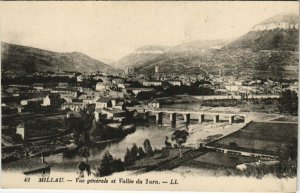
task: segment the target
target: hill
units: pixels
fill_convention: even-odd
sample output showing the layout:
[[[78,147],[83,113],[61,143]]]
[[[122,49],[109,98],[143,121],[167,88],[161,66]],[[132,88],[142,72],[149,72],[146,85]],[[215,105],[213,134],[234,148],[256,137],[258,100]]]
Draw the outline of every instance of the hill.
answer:
[[[46,71],[53,71],[55,72],[59,70],[68,71],[89,72],[93,72],[97,71],[113,73],[111,72],[117,72],[120,71],[102,62],[92,58],[84,54],[79,52],[61,53],[24,46],[12,44],[5,43],[1,42],[1,65],[2,74],[11,74],[20,75],[28,73]]]
[[[150,46],[145,46],[138,48],[132,53],[123,57],[113,64],[112,65],[118,68],[123,69],[125,70],[126,68],[131,66],[138,67],[145,64],[146,63],[153,60],[157,57],[163,54],[169,50],[169,48],[170,47],[148,45]]]
[[[161,54],[150,57],[139,56],[138,65],[134,57],[128,61],[127,66],[131,65],[135,68],[137,73],[153,74],[155,65],[160,65],[160,72],[168,74],[172,73],[185,74],[202,74],[207,72],[211,74],[218,74],[219,68],[223,68],[224,75],[233,75],[239,77],[259,78],[268,79],[266,78],[281,79],[298,78],[298,55],[299,33],[297,21],[298,21],[298,16],[294,14],[281,14],[268,19],[256,25],[246,34],[229,43],[220,41],[196,41],[182,44],[174,47]]]

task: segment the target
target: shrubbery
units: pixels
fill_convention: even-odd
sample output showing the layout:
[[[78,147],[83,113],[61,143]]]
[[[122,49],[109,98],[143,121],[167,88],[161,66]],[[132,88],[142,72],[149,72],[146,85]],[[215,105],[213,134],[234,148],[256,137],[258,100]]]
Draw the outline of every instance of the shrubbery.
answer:
[[[142,147],[138,147],[135,143],[130,150],[128,147],[124,158],[124,162],[126,166],[133,164],[135,161],[143,158],[147,156],[149,156],[153,155],[154,152],[153,151],[149,140],[147,139],[146,139],[143,144],[144,144],[144,151]]]
[[[108,152],[107,151],[104,155],[103,159],[101,161],[100,167],[97,168],[97,175],[100,176],[107,176],[113,174],[115,172],[120,172],[125,170],[125,166],[124,162],[121,161],[121,159],[113,158],[113,156]]]

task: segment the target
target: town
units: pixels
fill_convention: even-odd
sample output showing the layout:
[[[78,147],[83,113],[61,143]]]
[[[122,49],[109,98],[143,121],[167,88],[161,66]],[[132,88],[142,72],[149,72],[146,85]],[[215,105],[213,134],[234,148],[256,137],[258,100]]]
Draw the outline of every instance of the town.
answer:
[[[279,112],[275,106],[286,91],[298,93],[298,80],[290,80],[283,82],[274,81],[269,79],[265,80],[258,79],[250,80],[246,78],[230,76],[223,76],[221,67],[218,74],[213,75],[209,74],[194,77],[174,74],[170,76],[160,72],[159,66],[155,66],[153,76],[136,76],[133,69],[128,69],[122,73],[112,74],[97,72],[92,73],[66,72],[48,72],[29,74],[21,78],[9,78],[2,80],[2,161],[4,166],[19,160],[30,157],[30,161],[37,159],[38,164],[33,166],[42,168],[30,168],[26,173],[46,171],[50,172],[49,163],[44,169],[41,165],[45,165],[44,157],[54,154],[80,151],[81,147],[107,143],[116,139],[121,139],[135,131],[136,126],[148,122],[152,116],[157,124],[163,125],[163,114],[170,114],[170,122],[174,129],[183,122],[188,125],[195,120],[200,124],[212,124],[211,119],[215,124],[222,123],[224,128],[224,117],[227,122],[226,126],[237,124],[242,124],[246,128],[258,123],[247,124],[252,121],[249,114],[252,110],[244,106],[248,104],[264,107],[263,109],[257,109],[258,113],[267,113],[274,114]],[[226,134],[234,133],[238,128],[229,128],[228,130],[208,136],[207,140],[196,145],[205,146],[209,151],[230,152],[235,155],[245,155],[255,160],[259,157],[269,160],[276,160],[279,156],[266,150],[261,153],[257,150],[248,152],[239,149],[235,142],[229,140],[230,146],[224,149],[216,139]],[[221,107],[231,107],[238,106],[243,109],[243,112],[220,112]],[[176,109],[171,106],[184,105],[185,109]],[[214,111],[203,109],[204,106],[219,109]],[[198,108],[186,108],[190,104],[197,104]],[[187,148],[187,156],[191,154]],[[297,128],[296,122],[292,127]],[[170,100],[174,96],[180,97]],[[138,166],[130,166],[129,168],[135,168]],[[200,150],[202,155],[204,150]]]

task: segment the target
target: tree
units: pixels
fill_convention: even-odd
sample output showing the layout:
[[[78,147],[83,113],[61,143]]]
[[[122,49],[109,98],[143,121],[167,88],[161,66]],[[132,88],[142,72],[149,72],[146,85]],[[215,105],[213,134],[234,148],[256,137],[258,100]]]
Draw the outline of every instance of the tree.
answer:
[[[119,159],[113,158],[113,156],[107,151],[104,155],[102,160],[101,161],[100,167],[98,168],[98,172],[100,176],[105,176],[110,175],[115,172],[125,171],[125,166],[124,162],[123,162]]]
[[[65,119],[65,124],[67,129],[73,132],[73,136],[75,143],[80,145],[89,143],[90,140],[89,133],[93,126],[94,114],[86,110],[81,110],[79,113],[75,112],[74,113],[70,113],[70,117]]]
[[[145,139],[144,144],[143,142],[145,152],[147,156],[149,156],[153,155],[153,150],[151,145],[149,139]]]
[[[295,114],[297,115],[298,111],[298,97],[296,92],[288,89],[282,92],[280,97],[279,99],[279,103],[278,105],[280,112],[284,113]]]
[[[124,157],[124,161],[125,165],[130,165],[133,161],[132,156],[131,158],[131,153],[129,149],[130,148],[127,148],[126,153]]]
[[[84,146],[85,147],[81,147],[79,150],[79,154],[86,159],[87,164],[88,162],[88,158],[90,155],[88,147]]]
[[[99,168],[98,169],[98,170],[100,174],[100,176],[105,176],[109,175],[113,173],[111,166],[111,164],[113,160],[113,159],[112,155],[108,152],[107,151],[104,155],[104,156],[102,160]]]
[[[182,144],[184,144],[186,142],[187,138],[189,135],[189,133],[185,130],[176,130],[172,135],[172,136],[171,140],[176,142],[179,147],[179,154],[181,158],[182,156]]]

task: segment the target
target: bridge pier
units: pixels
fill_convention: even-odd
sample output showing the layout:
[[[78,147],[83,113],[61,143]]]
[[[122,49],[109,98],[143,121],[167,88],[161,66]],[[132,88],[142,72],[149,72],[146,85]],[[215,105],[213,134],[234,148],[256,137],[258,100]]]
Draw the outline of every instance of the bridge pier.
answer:
[[[160,113],[155,114],[156,118],[156,122],[158,123],[162,123],[163,113],[162,112],[158,112]]]
[[[205,119],[205,115],[204,114],[200,114],[202,115],[199,115],[199,123],[203,123]]]
[[[185,123],[189,124],[190,122],[190,113],[186,114],[183,114],[184,120]]]
[[[220,122],[219,121],[219,115],[214,115],[214,119],[213,117],[214,123]]]
[[[170,121],[172,125],[175,125],[176,123],[176,113],[170,113]]]
[[[234,122],[234,116],[229,116],[229,124],[233,124]]]

